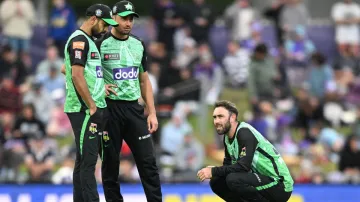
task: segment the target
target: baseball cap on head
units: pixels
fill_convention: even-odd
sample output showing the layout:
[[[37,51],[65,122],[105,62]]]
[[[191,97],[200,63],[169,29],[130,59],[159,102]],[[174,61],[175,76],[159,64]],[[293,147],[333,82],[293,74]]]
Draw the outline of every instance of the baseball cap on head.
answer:
[[[123,0],[125,1],[120,1],[116,3],[113,7],[113,13],[118,15],[122,17],[129,16],[127,15],[132,15],[138,18],[139,16],[135,11],[135,9],[134,5],[129,1],[127,1]]]
[[[95,4],[86,9],[86,16],[95,16],[103,20],[108,24],[112,26],[118,26],[118,23],[112,19],[112,13],[111,9],[107,6],[103,4]]]

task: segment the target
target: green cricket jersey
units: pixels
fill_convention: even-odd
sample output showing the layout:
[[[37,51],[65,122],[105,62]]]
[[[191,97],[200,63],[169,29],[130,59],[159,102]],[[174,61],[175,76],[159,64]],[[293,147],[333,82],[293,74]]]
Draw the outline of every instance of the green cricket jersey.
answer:
[[[139,99],[141,96],[141,92],[139,78],[139,73],[146,72],[146,55],[144,43],[135,36],[131,35],[125,40],[119,39],[114,36],[109,32],[100,39],[95,42],[100,50],[102,63],[104,70],[104,79],[106,84],[113,84],[117,86],[117,88],[112,88],[116,91],[117,95],[112,94],[107,97],[113,100],[118,100],[133,101]]]
[[[98,108],[106,108],[105,93],[105,86],[101,64],[101,60],[99,56],[99,52],[93,39],[81,30],[77,30],[70,36],[66,44],[64,52],[65,54],[66,88],[66,97],[64,109],[64,112],[68,113],[84,111],[88,108],[77,91],[74,85],[72,78],[72,66],[75,65],[84,66],[84,77],[88,86],[90,94],[95,103]]]
[[[286,192],[292,191],[294,182],[284,161],[273,145],[266,139],[254,128],[250,125],[244,122],[239,123],[233,140],[229,140],[228,136],[224,136],[225,152],[224,166],[212,168],[213,176],[225,176],[230,173],[242,171],[249,172],[258,173],[265,176],[271,177],[274,181],[272,183],[255,188],[260,190],[269,188],[279,183],[283,183]]]

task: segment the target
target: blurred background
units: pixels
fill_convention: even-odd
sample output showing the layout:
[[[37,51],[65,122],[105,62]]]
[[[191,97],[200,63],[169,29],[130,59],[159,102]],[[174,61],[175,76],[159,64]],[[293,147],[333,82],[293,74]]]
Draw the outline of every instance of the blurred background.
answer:
[[[212,106],[216,100],[226,99],[236,103],[239,109],[239,120],[249,122],[277,147],[290,169],[297,187],[301,184],[334,185],[341,187],[355,187],[360,181],[360,0],[158,0],[132,0],[141,18],[135,20],[133,32],[145,42],[148,56],[148,72],[152,83],[160,128],[153,136],[155,143],[161,179],[164,184],[197,183],[196,172],[205,165],[221,165],[223,158],[222,136],[217,135],[212,124]],[[75,155],[75,145],[71,127],[63,108],[65,92],[64,77],[60,72],[67,38],[83,21],[86,8],[93,3],[103,3],[112,6],[117,1],[61,0],[1,0],[0,7],[1,46],[0,54],[0,183],[11,185],[34,183],[39,184],[71,184]],[[128,145],[124,144],[121,150],[120,183],[138,184],[140,179]],[[101,162],[99,158],[96,173],[97,181],[101,184]],[[304,200],[295,196],[292,201]]]

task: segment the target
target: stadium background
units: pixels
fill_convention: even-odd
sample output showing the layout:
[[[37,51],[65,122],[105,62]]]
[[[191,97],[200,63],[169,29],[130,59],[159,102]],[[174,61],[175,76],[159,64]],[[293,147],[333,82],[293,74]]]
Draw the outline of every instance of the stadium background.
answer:
[[[289,166],[296,184],[291,202],[334,201],[359,201],[360,163],[359,73],[360,66],[358,48],[360,13],[336,7],[341,0],[272,0],[205,0],[205,5],[196,7],[191,0],[175,0],[164,9],[159,4],[167,0],[142,1],[133,0],[137,11],[142,17],[135,20],[133,33],[143,39],[147,47],[150,77],[153,84],[160,127],[154,137],[163,185],[165,202],[219,201],[212,193],[206,182],[200,184],[196,178],[196,171],[204,165],[220,165],[223,157],[223,147],[212,126],[211,114],[213,101],[226,98],[236,103],[240,111],[240,119],[251,123],[275,144]],[[71,201],[71,181],[74,158],[74,144],[70,126],[66,116],[62,113],[64,98],[64,78],[60,73],[62,47],[67,37],[81,23],[86,6],[99,1],[27,0],[2,0],[0,4],[1,39],[0,72],[1,81],[0,88],[0,202]],[[125,196],[129,201],[145,201],[130,150],[125,145],[122,149],[120,178]],[[354,31],[345,32],[344,36],[336,36],[336,30],[340,28],[335,22],[335,16],[358,20],[347,27],[356,27]],[[253,55],[254,47],[265,42],[269,54],[263,59]],[[257,77],[274,87],[260,95],[258,90],[264,87],[255,85]],[[350,39],[354,54],[346,49],[339,49],[338,40]],[[270,66],[275,67],[275,82],[265,74]],[[98,168],[96,172],[100,193],[102,193],[100,173]],[[199,27],[195,22],[207,22],[209,26]],[[256,75],[252,69],[267,69]],[[111,6],[115,1],[100,1]],[[280,29],[282,42],[278,40]],[[173,27],[160,26],[167,23]],[[255,95],[262,98],[256,100]]]

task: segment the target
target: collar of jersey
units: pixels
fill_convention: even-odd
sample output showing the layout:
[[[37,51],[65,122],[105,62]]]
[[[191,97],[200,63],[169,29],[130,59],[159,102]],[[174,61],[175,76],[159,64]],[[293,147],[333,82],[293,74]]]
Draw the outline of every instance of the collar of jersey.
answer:
[[[129,36],[125,39],[122,39],[118,38],[115,36],[110,32],[110,34],[114,39],[122,41],[125,41],[129,39],[130,35],[127,35]]]

